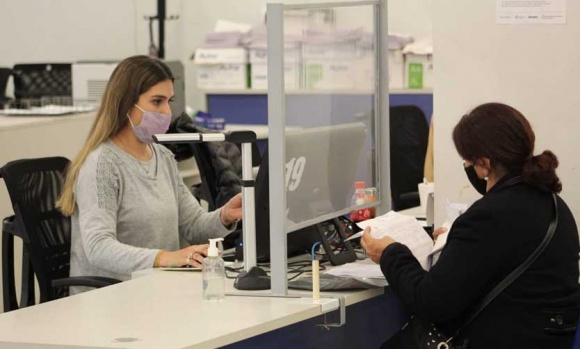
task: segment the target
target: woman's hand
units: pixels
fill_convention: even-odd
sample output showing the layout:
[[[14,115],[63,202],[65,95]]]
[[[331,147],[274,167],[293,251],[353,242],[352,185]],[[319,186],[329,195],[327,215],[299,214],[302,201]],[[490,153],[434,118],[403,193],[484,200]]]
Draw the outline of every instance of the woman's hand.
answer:
[[[447,232],[447,228],[443,227],[439,227],[433,231],[433,237],[434,243],[437,240],[438,236],[439,236]]]
[[[365,250],[368,257],[374,262],[378,264],[380,261],[382,253],[386,247],[395,242],[395,240],[387,236],[380,239],[376,239],[371,236],[371,228],[367,227],[364,231],[363,235],[361,239],[361,244]]]
[[[221,214],[221,220],[222,224],[226,227],[230,226],[233,223],[241,219],[242,217],[242,194],[240,193],[233,197],[222,207]]]
[[[205,244],[203,245],[196,245],[190,246],[180,250],[171,252],[164,252],[159,258],[159,267],[180,267],[184,266],[201,267],[202,260],[207,256],[209,244]]]

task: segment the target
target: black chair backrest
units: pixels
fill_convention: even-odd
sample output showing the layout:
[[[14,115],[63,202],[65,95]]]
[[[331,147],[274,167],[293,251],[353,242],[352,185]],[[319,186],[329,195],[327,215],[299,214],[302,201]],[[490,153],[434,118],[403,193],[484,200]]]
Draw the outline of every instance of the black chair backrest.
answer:
[[[41,64],[18,64],[13,67],[14,90],[14,95],[17,100],[24,99],[35,99],[43,97],[63,96],[72,97],[72,65],[67,63],[45,63]]]
[[[10,68],[0,68],[0,97],[1,97],[5,96],[8,83],[8,81],[12,73],[12,69]]]
[[[178,161],[194,156],[201,177],[201,181],[200,185],[194,188],[193,192],[197,199],[202,199],[208,202],[208,210],[212,211],[226,203],[230,198],[241,191],[241,157],[238,145],[228,142],[208,142],[204,143],[170,144],[166,145],[174,154]],[[201,133],[216,132],[201,127],[195,124],[187,114],[183,113],[179,116],[174,118],[167,133]],[[253,158],[259,151],[254,142],[252,150]]]
[[[424,171],[424,165],[428,140],[429,127],[424,114],[421,109],[415,106],[395,106],[390,108],[390,139],[391,173],[391,190],[394,210],[400,210],[419,205],[418,184],[423,181]],[[411,200],[405,200],[405,194],[413,193]]]
[[[241,157],[240,152],[237,146],[229,142],[209,143],[202,143],[192,144],[194,156],[200,173],[201,181],[200,187],[202,196],[208,203],[208,210],[211,211],[223,206],[229,199],[241,191]]]
[[[208,149],[207,148],[207,144],[201,144],[197,143],[191,145],[194,156],[200,175],[201,182],[198,187],[196,194],[197,198],[205,200],[208,204],[208,211],[212,211],[216,209],[217,187],[217,181],[216,176]]]
[[[6,95],[6,91],[8,83],[8,81],[12,73],[12,69],[8,68],[0,68],[0,108],[4,108],[4,105],[10,100]]]
[[[63,157],[51,157],[49,158],[27,159],[9,162],[0,169],[0,174],[4,179],[15,213],[15,225],[26,249],[29,253],[33,268],[38,280],[40,291],[40,302],[68,296],[68,288],[53,288],[51,284],[52,280],[69,277],[70,263],[71,225],[70,217],[65,216],[54,206],[62,189],[69,160]]]

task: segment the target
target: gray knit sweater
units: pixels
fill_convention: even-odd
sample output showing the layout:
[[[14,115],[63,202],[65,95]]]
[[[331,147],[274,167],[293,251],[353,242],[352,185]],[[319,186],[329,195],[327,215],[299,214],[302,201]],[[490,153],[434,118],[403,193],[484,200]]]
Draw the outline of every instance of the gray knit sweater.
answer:
[[[127,280],[133,271],[153,267],[155,258],[160,249],[174,251],[180,249],[180,236],[192,244],[208,243],[208,238],[225,236],[229,231],[220,223],[220,209],[207,214],[191,194],[181,179],[172,153],[162,146],[153,143],[154,157],[157,165],[150,174],[139,161],[118,148],[113,142],[108,141],[89,154],[80,171],[75,187],[76,208],[72,218],[71,276],[103,276]],[[78,288],[70,292],[76,293],[82,290]]]

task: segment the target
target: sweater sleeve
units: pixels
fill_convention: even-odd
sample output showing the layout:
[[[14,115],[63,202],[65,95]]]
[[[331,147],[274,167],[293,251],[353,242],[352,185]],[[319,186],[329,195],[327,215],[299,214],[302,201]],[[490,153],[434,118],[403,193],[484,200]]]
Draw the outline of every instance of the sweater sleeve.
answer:
[[[235,229],[235,224],[227,228],[221,223],[221,208],[211,212],[206,212],[200,205],[188,189],[181,178],[179,178],[178,190],[179,228],[180,233],[186,240],[192,244],[207,244],[209,238],[223,237]]]
[[[90,264],[101,269],[119,274],[130,275],[133,271],[153,267],[155,257],[159,250],[153,249],[139,248],[119,242],[117,238],[117,217],[122,189],[118,171],[112,158],[104,150],[98,154],[88,158],[81,169],[75,187],[75,197],[79,214],[80,236],[85,254]]]
[[[381,268],[390,285],[408,308],[415,314],[423,318],[438,323],[458,318],[468,310],[495,285],[493,281],[501,277],[502,265],[502,254],[507,253],[494,238],[497,226],[488,212],[474,212],[466,213],[455,222],[450,232],[446,247],[437,263],[427,272],[422,269],[419,263],[407,247],[399,243],[392,244],[383,251],[380,262]]]
[[[176,186],[178,205],[179,227],[179,232],[190,244],[207,244],[209,238],[223,237],[232,231],[236,228],[235,224],[226,228],[221,222],[221,208],[211,212],[207,212],[194,197],[185,184],[183,180],[179,175],[177,164],[173,157],[172,153],[164,147],[160,147],[165,159],[171,162],[171,168],[173,175],[173,180]]]

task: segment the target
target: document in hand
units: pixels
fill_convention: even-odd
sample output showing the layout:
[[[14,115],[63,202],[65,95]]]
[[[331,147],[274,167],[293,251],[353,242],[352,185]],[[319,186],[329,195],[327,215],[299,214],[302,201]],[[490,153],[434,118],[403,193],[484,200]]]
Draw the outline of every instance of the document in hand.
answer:
[[[387,286],[387,283],[379,265],[374,263],[369,258],[352,263],[348,263],[340,266],[334,267],[324,273],[323,275],[330,275],[342,278],[353,279],[370,285],[382,287]]]
[[[448,200],[446,200],[446,219],[442,226],[442,227],[447,229],[447,232],[442,234],[437,238],[431,254],[429,260],[431,266],[435,264],[440,256],[441,252],[447,241],[447,238],[453,222],[463,213],[468,209],[468,205],[464,203],[451,202]]]
[[[391,211],[386,214],[372,219],[357,223],[360,228],[364,229],[369,225],[371,228],[371,235],[376,238],[381,238],[387,236],[391,237],[397,242],[404,244],[408,247],[424,269],[428,270],[431,265],[429,256],[433,250],[433,242],[420,223],[414,217],[401,214]]]

